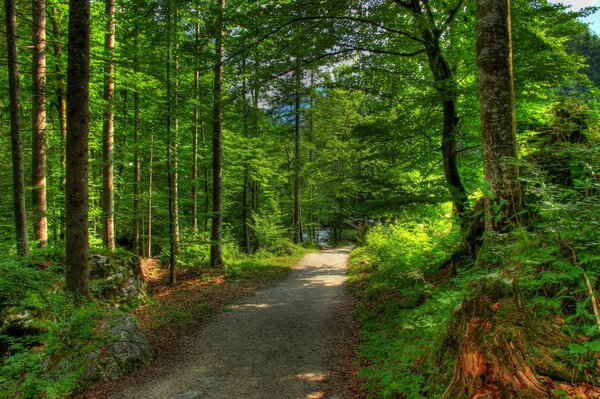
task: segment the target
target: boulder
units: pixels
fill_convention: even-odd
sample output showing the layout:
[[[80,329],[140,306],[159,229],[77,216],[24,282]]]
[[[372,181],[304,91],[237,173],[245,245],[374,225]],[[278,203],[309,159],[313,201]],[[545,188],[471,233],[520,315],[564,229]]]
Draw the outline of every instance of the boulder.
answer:
[[[139,257],[130,255],[124,256],[112,255],[114,256],[93,255],[90,259],[90,266],[92,281],[92,288],[94,296],[115,305],[146,300],[145,283],[143,277]]]
[[[99,381],[114,380],[137,369],[144,367],[151,361],[153,354],[152,349],[145,336],[139,329],[133,317],[117,310],[110,310],[104,318],[98,322],[98,326],[95,330],[92,339],[83,340],[78,337],[70,336],[69,329],[62,330],[60,339],[64,343],[64,347],[50,355],[43,364],[43,373],[56,380],[66,376],[71,376],[79,386],[87,386]]]

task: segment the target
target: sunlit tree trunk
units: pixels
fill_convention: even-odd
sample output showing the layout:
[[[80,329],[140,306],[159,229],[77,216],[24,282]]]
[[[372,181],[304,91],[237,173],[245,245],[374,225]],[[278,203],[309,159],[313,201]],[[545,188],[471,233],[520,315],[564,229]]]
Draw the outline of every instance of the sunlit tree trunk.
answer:
[[[200,75],[199,66],[200,46],[199,42],[200,28],[200,23],[196,21],[195,28],[195,42],[194,65],[194,98],[193,121],[192,152],[192,229],[196,234],[198,226],[198,144],[199,122],[199,81]]]
[[[40,247],[46,247],[48,241],[47,224],[46,172],[46,4],[45,0],[33,0],[32,4],[33,16],[33,57],[32,80],[33,85],[32,98],[32,200],[34,219],[34,238]]]
[[[6,32],[8,55],[8,67],[11,135],[12,155],[13,177],[13,199],[17,245],[17,252],[21,255],[27,255],[29,251],[26,214],[24,178],[23,166],[21,126],[20,113],[20,88],[17,37],[17,30],[16,13],[14,0],[5,0]]]
[[[104,90],[103,97],[106,102],[105,109],[103,132],[103,186],[102,199],[103,221],[103,243],[106,248],[114,251],[115,243],[114,218],[114,95],[115,73],[114,53],[115,51],[115,0],[106,0],[105,7],[105,12],[108,18],[105,36],[105,55]]]
[[[223,154],[222,131],[222,118],[223,114],[222,93],[224,62],[224,14],[225,0],[217,0],[219,8],[219,17],[216,41],[216,52],[214,72],[214,94],[213,117],[213,183],[212,194],[213,202],[212,215],[211,238],[210,263],[211,267],[223,267],[224,263],[222,253],[222,185],[223,181],[222,158]]]
[[[67,154],[66,187],[66,280],[67,290],[76,297],[89,297],[89,263],[88,203],[89,115],[90,14],[90,2],[86,0],[69,0],[69,8],[67,94],[67,135],[66,150]]]
[[[482,150],[484,169],[484,175],[490,186],[491,194],[486,203],[487,215],[486,229],[494,231],[501,230],[517,222],[517,217],[523,201],[521,188],[518,180],[519,170],[516,164],[517,156],[515,112],[512,54],[511,19],[510,14],[510,0],[478,0],[477,64],[478,63],[481,108]]]

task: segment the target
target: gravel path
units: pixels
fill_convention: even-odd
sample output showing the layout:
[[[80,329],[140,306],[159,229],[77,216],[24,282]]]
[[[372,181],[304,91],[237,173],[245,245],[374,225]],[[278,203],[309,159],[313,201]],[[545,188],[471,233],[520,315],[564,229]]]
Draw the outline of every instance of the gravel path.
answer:
[[[185,339],[181,344],[187,348],[184,358],[166,375],[162,378],[129,388],[111,397],[129,399],[225,399],[229,398],[274,399],[303,399],[342,398],[327,393],[333,366],[332,362],[335,352],[343,345],[344,327],[337,317],[337,309],[347,303],[348,299],[343,288],[345,269],[350,248],[337,248],[307,255],[294,269],[290,277],[274,286],[245,299],[230,307],[214,321],[206,325],[194,336]]]

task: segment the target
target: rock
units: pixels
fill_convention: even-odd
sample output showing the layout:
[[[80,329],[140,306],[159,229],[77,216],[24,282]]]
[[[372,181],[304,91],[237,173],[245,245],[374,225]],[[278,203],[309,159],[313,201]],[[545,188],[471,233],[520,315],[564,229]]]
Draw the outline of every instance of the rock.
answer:
[[[91,274],[93,281],[93,294],[97,297],[116,305],[138,301],[142,301],[146,299],[145,283],[143,278],[139,257],[130,255],[126,256],[120,256],[116,254],[110,257],[99,255],[93,255],[90,259],[90,264]]]
[[[137,369],[145,366],[151,361],[153,354],[152,348],[132,317],[128,314],[115,310],[110,310],[106,316],[100,321],[92,339],[84,342],[76,337],[69,336],[68,329],[62,332],[61,341],[66,343],[65,347],[51,355],[43,364],[43,370],[44,374],[56,380],[60,379],[63,375],[76,375],[77,382],[83,387],[99,381],[114,380]]]

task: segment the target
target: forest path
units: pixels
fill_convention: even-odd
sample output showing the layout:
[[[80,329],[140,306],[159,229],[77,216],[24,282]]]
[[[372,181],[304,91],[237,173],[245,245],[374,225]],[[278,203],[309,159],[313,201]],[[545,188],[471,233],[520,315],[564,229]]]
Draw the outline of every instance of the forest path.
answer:
[[[273,287],[263,290],[232,305],[213,321],[203,326],[196,335],[181,340],[183,358],[162,377],[130,386],[112,394],[110,398],[171,399],[224,399],[228,398],[275,399],[296,399],[347,398],[331,392],[335,378],[335,357],[343,350],[346,325],[339,309],[348,308],[349,299],[343,286],[350,247],[344,247],[308,254],[294,268],[290,276]]]

